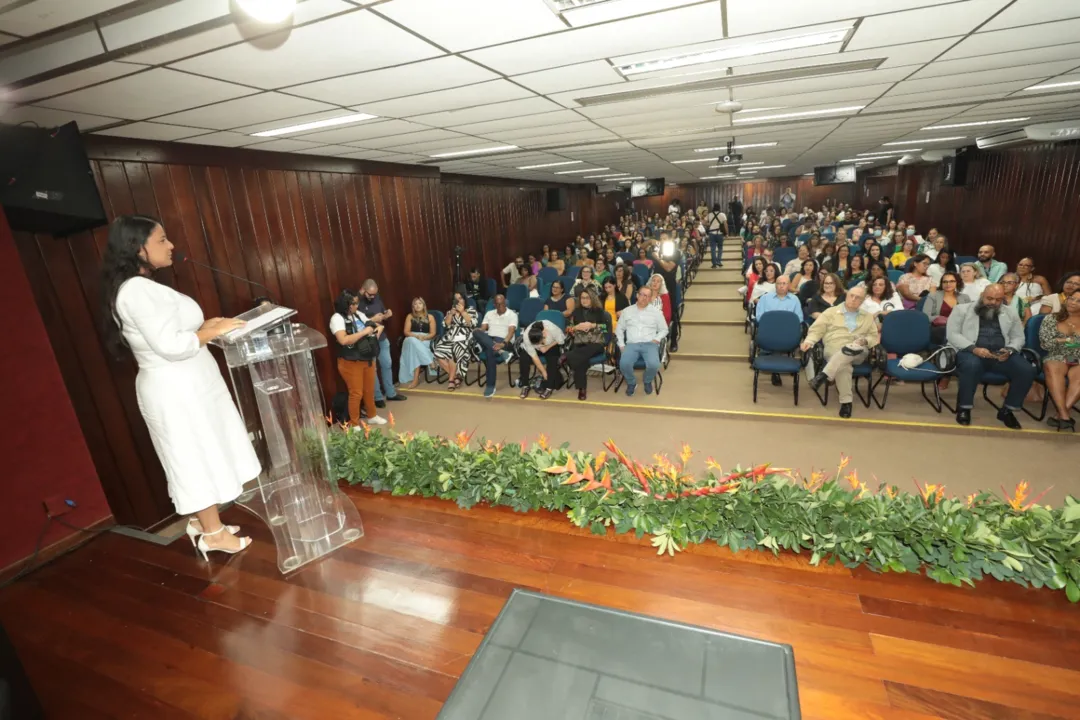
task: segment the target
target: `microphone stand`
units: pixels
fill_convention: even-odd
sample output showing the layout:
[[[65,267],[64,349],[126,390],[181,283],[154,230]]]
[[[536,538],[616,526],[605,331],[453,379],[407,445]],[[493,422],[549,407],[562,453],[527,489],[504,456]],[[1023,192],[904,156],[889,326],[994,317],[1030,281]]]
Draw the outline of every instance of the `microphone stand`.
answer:
[[[183,252],[173,253],[181,262],[193,264],[210,270],[217,273],[262,289],[268,297],[272,295],[270,291],[265,285],[237,275],[205,263],[192,259]]]

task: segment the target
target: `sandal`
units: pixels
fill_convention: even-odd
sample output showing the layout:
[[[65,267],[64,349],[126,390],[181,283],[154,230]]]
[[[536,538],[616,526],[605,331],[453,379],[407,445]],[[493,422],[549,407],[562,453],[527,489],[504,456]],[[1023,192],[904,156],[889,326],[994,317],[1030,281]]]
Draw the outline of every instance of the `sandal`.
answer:
[[[448,381],[447,390],[451,392],[456,390],[460,385],[460,378],[456,378],[456,379]]]

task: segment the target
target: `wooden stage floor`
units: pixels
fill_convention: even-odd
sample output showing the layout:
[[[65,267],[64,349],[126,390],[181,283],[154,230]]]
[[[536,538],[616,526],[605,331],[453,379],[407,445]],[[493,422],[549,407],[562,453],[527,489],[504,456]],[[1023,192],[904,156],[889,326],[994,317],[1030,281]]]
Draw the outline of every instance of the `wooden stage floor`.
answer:
[[[467,512],[443,501],[391,497],[349,490],[361,510],[367,537],[287,580],[278,574],[268,533],[235,508],[225,518],[248,527],[258,542],[241,556],[204,563],[195,557],[185,536],[167,548],[108,533],[0,593],[0,615],[51,718],[86,720],[101,718],[202,719],[354,718],[420,720],[433,719],[512,589],[519,587],[789,644],[795,651],[804,718],[818,720],[874,719],[1039,720],[1080,717],[1080,613],[1061,594],[986,581],[974,589],[953,589],[916,576],[878,575],[831,566],[811,569],[803,557],[731,552],[714,546],[698,546],[673,558],[657,557],[647,541],[625,536],[600,538],[572,527],[564,516],[483,508]]]

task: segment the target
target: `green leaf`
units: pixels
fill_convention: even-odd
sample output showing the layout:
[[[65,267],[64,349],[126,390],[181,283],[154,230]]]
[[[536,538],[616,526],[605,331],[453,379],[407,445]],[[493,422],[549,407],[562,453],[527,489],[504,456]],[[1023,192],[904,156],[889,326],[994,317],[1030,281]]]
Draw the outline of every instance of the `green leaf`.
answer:
[[[1065,589],[1066,595],[1069,601],[1075,603],[1080,602],[1080,586],[1071,580],[1067,581]]]
[[[1062,513],[1062,520],[1066,523],[1070,523],[1080,519],[1080,504],[1067,504]]]

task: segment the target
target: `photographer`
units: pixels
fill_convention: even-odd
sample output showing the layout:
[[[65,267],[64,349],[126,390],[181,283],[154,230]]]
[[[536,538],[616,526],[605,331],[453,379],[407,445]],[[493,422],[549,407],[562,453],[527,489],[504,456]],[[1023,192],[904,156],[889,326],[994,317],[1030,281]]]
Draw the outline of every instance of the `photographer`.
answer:
[[[671,331],[669,349],[672,353],[677,351],[677,341],[680,333],[678,309],[681,301],[679,284],[677,278],[677,270],[682,260],[682,255],[676,243],[670,239],[669,234],[661,233],[660,242],[654,249],[653,256],[655,260],[653,267],[654,273],[662,276],[670,294],[671,316]]]
[[[345,289],[335,301],[335,313],[330,317],[329,328],[338,345],[337,367],[348,388],[349,419],[357,428],[361,419],[361,404],[365,410],[367,423],[373,425],[386,424],[386,420],[377,415],[374,399],[376,381],[375,362],[379,352],[379,340],[382,336],[383,326],[371,320],[358,310],[359,299],[355,293]]]

